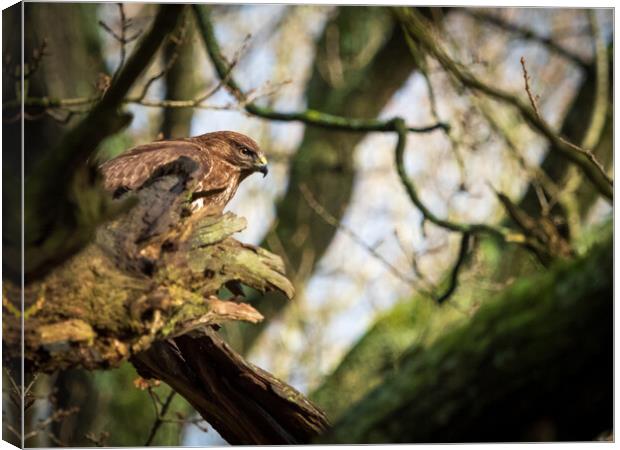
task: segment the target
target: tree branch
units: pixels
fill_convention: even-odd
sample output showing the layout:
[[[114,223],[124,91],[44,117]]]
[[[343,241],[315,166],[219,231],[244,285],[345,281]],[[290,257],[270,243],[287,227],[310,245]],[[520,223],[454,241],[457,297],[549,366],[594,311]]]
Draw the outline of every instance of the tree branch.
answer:
[[[449,284],[445,292],[434,299],[439,304],[441,304],[448,300],[458,286],[458,277],[460,272],[463,267],[468,255],[469,245],[471,238],[470,233],[463,233],[462,235],[457,259],[450,273]]]
[[[613,200],[613,180],[593,161],[591,153],[577,148],[559,135],[543,120],[539,118],[535,111],[519,98],[512,94],[483,82],[477,78],[466,69],[458,65],[440,48],[432,36],[432,32],[425,19],[416,12],[407,8],[396,8],[395,12],[405,30],[439,62],[443,68],[465,86],[508,104],[516,108],[525,122],[548,140],[553,150],[557,151],[564,157],[580,168],[602,195],[609,200]]]
[[[436,225],[449,231],[462,233],[475,234],[489,234],[507,242],[522,243],[528,241],[526,237],[507,228],[503,227],[496,227],[486,224],[465,224],[440,218],[427,208],[418,195],[416,187],[407,175],[404,166],[404,153],[406,145],[407,135],[407,130],[402,119],[398,118],[395,122],[398,133],[398,139],[395,151],[395,163],[399,177],[411,201],[420,211],[426,220]]]
[[[537,42],[545,46],[551,51],[556,53],[572,62],[584,70],[589,70],[590,64],[579,55],[566,48],[551,38],[539,35],[530,29],[507,21],[497,15],[481,11],[463,7],[462,12],[463,12],[476,20],[493,26],[516,35],[520,38]]]
[[[192,6],[196,15],[199,30],[207,51],[221,80],[223,80],[226,87],[229,91],[240,103],[244,105],[244,109],[249,113],[265,119],[280,121],[298,121],[310,125],[331,129],[361,132],[369,132],[376,131],[381,132],[396,131],[392,120],[384,121],[376,119],[362,119],[350,118],[334,115],[311,109],[300,112],[279,112],[267,107],[263,107],[247,101],[247,97],[239,85],[231,75],[229,65],[222,55],[219,45],[215,37],[213,26],[211,22],[208,6],[196,4]],[[449,127],[444,123],[438,123],[433,125],[422,127],[407,127],[407,131],[424,133]]]
[[[95,181],[94,169],[83,164],[103,139],[127,125],[131,119],[130,115],[117,111],[130,88],[147,66],[169,31],[173,29],[183,8],[181,5],[162,5],[149,30],[145,33],[109,88],[84,119],[66,134],[57,146],[49,152],[34,168],[25,183],[25,208],[24,212],[26,259],[26,276],[38,276],[44,274],[51,266],[63,260],[82,246],[90,239],[97,224],[122,210],[121,205],[113,205]],[[51,202],[56,208],[49,208]],[[73,174],[64,177],[60,174]]]
[[[218,293],[228,282],[235,281],[261,292],[277,291],[290,299],[294,293],[280,258],[260,248],[236,241],[231,235],[245,227],[245,220],[228,213],[222,216],[207,215],[204,211],[187,212],[187,200],[195,185],[196,165],[181,159],[170,174],[152,179],[146,186],[132,194],[138,203],[121,217],[98,228],[96,240],[46,276],[28,283],[24,291],[25,313],[9,306],[19,304],[22,291],[18,285],[5,283],[3,343],[7,360],[25,358],[27,372],[49,372],[70,367],[105,370],[130,359],[143,377],[161,379],[183,396],[231,443],[258,444],[287,444],[308,442],[328,425],[324,414],[290,386],[247,362],[224,343],[212,327],[227,321],[259,322],[263,315],[237,297],[227,300],[219,299]],[[22,319],[25,323],[24,355],[20,349]]]

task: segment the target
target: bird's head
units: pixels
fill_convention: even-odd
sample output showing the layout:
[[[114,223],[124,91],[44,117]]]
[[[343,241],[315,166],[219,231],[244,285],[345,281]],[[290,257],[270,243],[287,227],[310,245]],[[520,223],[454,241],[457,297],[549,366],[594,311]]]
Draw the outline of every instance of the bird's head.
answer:
[[[216,152],[225,160],[239,169],[243,175],[247,176],[255,172],[259,172],[266,176],[268,172],[267,160],[264,154],[254,140],[243,134],[231,131],[220,131],[212,133],[208,133],[202,136],[203,140],[209,141],[211,151]]]

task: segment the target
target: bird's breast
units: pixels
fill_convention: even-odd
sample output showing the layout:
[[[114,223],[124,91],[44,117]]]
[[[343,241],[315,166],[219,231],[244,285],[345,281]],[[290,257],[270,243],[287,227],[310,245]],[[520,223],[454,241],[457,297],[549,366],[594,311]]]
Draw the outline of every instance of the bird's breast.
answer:
[[[235,194],[239,183],[239,181],[233,177],[231,177],[223,188],[217,189],[209,189],[202,182],[197,188],[196,192],[206,192],[206,195],[200,197],[192,202],[191,209],[193,211],[201,210],[207,208],[208,214],[221,214],[228,203]]]

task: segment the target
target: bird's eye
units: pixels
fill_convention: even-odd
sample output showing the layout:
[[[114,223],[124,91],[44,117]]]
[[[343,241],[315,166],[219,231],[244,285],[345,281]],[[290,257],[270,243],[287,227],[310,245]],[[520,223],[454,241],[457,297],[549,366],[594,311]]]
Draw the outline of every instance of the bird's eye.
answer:
[[[241,150],[242,154],[247,156],[251,156],[255,153],[252,150],[247,147],[242,147]]]

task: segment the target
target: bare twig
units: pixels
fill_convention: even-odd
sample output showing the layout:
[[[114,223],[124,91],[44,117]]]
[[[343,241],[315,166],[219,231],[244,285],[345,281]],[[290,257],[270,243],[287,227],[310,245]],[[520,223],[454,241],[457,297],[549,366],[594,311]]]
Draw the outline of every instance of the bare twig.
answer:
[[[369,245],[351,229],[339,221],[333,216],[316,200],[308,187],[304,184],[298,186],[301,193],[311,209],[328,224],[341,231],[348,236],[357,244],[363,248],[372,256],[382,264],[395,276],[399,279],[409,284],[415,288],[420,288],[416,279],[410,277],[402,272],[395,266],[379,253],[376,249]]]
[[[522,66],[525,88],[532,108],[538,120],[542,123],[546,123],[544,119],[541,115],[538,106],[538,96],[533,95],[529,84],[530,78],[525,65],[525,60],[523,56],[519,59]],[[560,136],[557,138],[568,147],[586,156],[590,160],[592,164],[598,168],[600,172],[606,175],[606,172],[602,164],[598,161],[593,153],[575,144]],[[599,136],[604,124],[605,116],[603,115],[601,124],[595,124],[596,129],[593,131]],[[603,108],[606,108],[607,99],[605,94],[604,104]],[[593,115],[593,120],[597,120],[596,119]]]
[[[120,71],[120,69],[124,64],[126,56],[126,19],[124,7],[123,3],[118,3],[119,12],[120,16],[121,32],[121,37],[120,41],[121,45],[121,54],[118,68],[117,69],[113,78],[115,78],[116,74]]]
[[[461,152],[461,146],[458,140],[454,137],[453,127],[442,129],[448,139],[453,153],[459,169],[460,181],[459,185],[463,188],[466,179],[465,172],[465,164]],[[439,123],[440,121],[437,105],[437,101],[431,80],[427,70],[422,66],[420,66],[420,71],[423,76],[427,87],[429,98],[431,113],[435,121]]]
[[[126,46],[130,43],[138,38],[141,34],[143,30],[139,30],[131,36],[127,36],[127,31],[132,25],[132,21],[126,17],[126,15],[123,3],[117,3],[120,17],[120,33],[116,33],[112,28],[103,21],[99,20],[98,24],[115,40],[120,44],[120,56],[119,63],[112,78],[115,79],[118,75],[125,62],[127,51]]]
[[[499,28],[516,35],[522,39],[535,41],[545,46],[550,50],[567,59],[582,68],[587,69],[590,65],[581,56],[563,46],[551,38],[542,36],[529,29],[507,21],[497,15],[484,12],[479,10],[475,10],[468,8],[463,8],[461,11],[475,19]],[[575,30],[571,26],[571,36]]]
[[[143,100],[147,94],[149,89],[153,83],[164,76],[174,65],[178,59],[179,49],[181,45],[187,37],[187,30],[188,26],[187,23],[188,17],[185,15],[184,21],[179,30],[178,36],[171,35],[169,39],[174,45],[174,49],[164,68],[160,72],[149,79],[145,84],[140,95],[138,96],[138,100]]]
[[[49,416],[45,419],[40,421],[31,432],[24,434],[24,441],[25,441],[34,437],[41,432],[43,432],[48,426],[54,422],[59,422],[70,416],[75,414],[79,411],[79,407],[75,406],[67,409],[59,409],[55,411]]]
[[[525,85],[525,89],[529,99],[531,105],[538,119],[542,120],[538,105],[539,96],[533,94],[529,83],[531,79],[526,69],[525,60],[524,56],[521,56],[520,61],[522,68],[523,76]]]
[[[84,435],[84,436],[88,441],[92,442],[95,446],[100,447],[106,447],[108,446],[107,441],[110,435],[110,433],[106,431],[101,431],[98,436],[93,432],[89,432]]]
[[[34,49],[32,53],[30,61],[24,65],[24,79],[31,77],[39,68],[44,56],[48,56],[47,49],[47,40],[43,39],[39,47]]]
[[[158,430],[163,423],[163,420],[167,412],[176,393],[173,389],[171,391],[162,405],[160,410],[157,406],[156,402],[154,402],[156,417],[148,436],[145,442],[144,446],[150,446]],[[148,390],[149,394],[153,399],[153,391],[149,386]]]
[[[538,166],[529,164],[523,156],[515,139],[513,131],[510,127],[501,122],[495,113],[488,105],[488,100],[479,98],[472,96],[471,100],[473,101],[477,108],[490,126],[499,136],[505,143],[510,155],[514,158],[521,168],[529,177],[531,182],[536,190],[539,200],[542,200],[539,192],[545,190],[551,197],[556,198],[560,195],[560,187],[551,179],[547,173]],[[552,208],[554,202],[547,202],[546,207],[543,207],[543,214]]]
[[[401,239],[396,229],[394,231],[394,236],[400,250],[410,263],[414,273],[425,285],[425,289],[430,292],[434,290],[435,288],[434,284],[431,282],[421,269],[418,263],[418,261],[420,254],[414,251],[412,255],[409,255],[405,248],[404,244]]]

